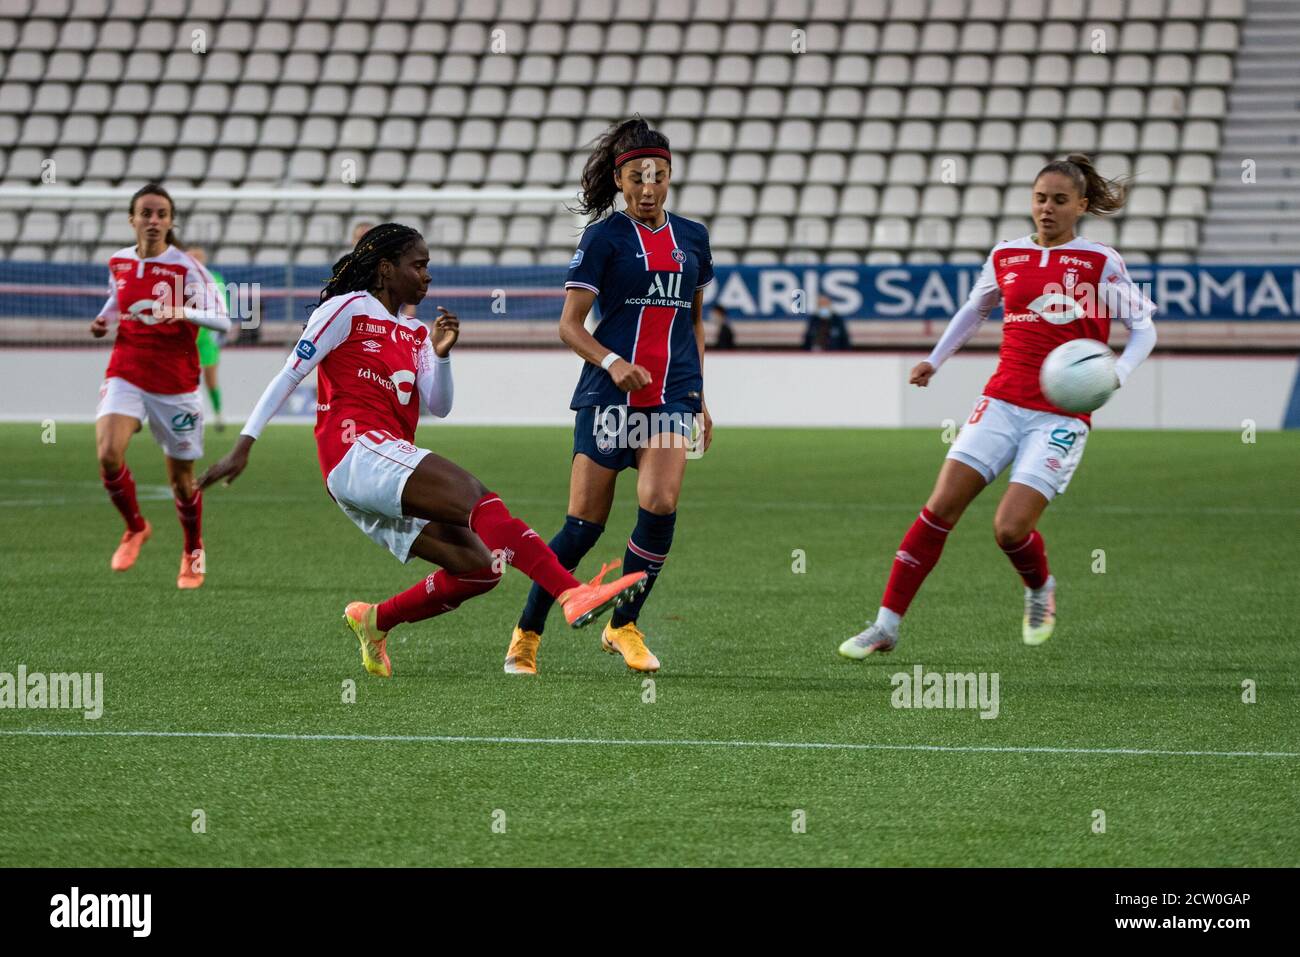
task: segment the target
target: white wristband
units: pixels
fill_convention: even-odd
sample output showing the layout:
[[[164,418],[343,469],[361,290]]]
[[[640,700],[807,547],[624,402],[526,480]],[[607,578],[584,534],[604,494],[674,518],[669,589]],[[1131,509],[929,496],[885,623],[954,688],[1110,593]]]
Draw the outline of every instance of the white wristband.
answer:
[[[608,371],[615,362],[621,358],[616,352],[611,352],[606,355],[600,364],[603,370]]]

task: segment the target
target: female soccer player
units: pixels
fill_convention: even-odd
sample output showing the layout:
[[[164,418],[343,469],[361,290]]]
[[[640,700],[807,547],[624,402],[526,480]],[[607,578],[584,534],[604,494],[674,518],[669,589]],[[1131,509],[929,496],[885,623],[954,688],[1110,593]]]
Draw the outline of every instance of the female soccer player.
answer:
[[[570,626],[584,626],[608,608],[631,598],[644,586],[645,573],[628,574],[608,584],[578,582],[526,524],[511,515],[499,497],[461,467],[413,443],[422,398],[431,413],[444,418],[451,409],[453,393],[449,354],[458,337],[458,319],[441,306],[432,334],[423,323],[404,314],[402,306],[422,301],[429,283],[427,246],[416,229],[389,222],[367,231],[351,252],[339,259],[302,336],[283,369],[266,388],[233,449],[201,477],[204,488],[223,478],[228,485],[246,468],[252,443],[305,376],[318,368],[318,417],[315,431],[321,468],[329,494],[355,524],[404,563],[415,555],[442,569],[381,603],[351,602],[343,616],[359,641],[363,665],[373,675],[389,678],[393,672],[385,641],[392,627],[445,613],[497,585],[506,564],[513,564],[560,601]]]
[[[580,211],[592,218],[570,263],[560,327],[561,340],[586,361],[570,403],[576,415],[568,513],[564,526],[549,543],[565,567],[573,570],[601,535],[612,505],[618,473],[627,467],[637,468],[638,519],[627,544],[623,568],[648,574],[645,592],[616,611],[601,637],[604,651],[620,654],[631,669],[653,673],[660,667],[636,624],[641,608],[669,553],[689,441],[697,415],[702,415],[702,445],[711,445],[711,421],[704,403],[702,371],[704,347],[703,290],[714,278],[708,234],[703,225],[668,213],[664,208],[672,175],[668,140],[638,116],[611,127],[599,140],[583,171]],[[505,663],[507,673],[536,674],[537,651],[552,598],[534,586],[512,637]],[[583,325],[595,302],[602,318],[593,335]],[[620,193],[627,208],[610,213]]]
[[[110,296],[89,328],[95,338],[106,336],[112,319],[119,323],[96,414],[96,446],[103,484],[128,525],[110,562],[114,571],[130,569],[153,529],[140,513],[132,474],[124,460],[129,441],[147,416],[151,431],[164,452],[168,476],[185,538],[177,585],[181,590],[201,587],[206,570],[201,530],[202,500],[193,475],[193,463],[203,452],[203,417],[199,386],[200,367],[196,338],[201,328],[224,333],[230,326],[225,305],[210,274],[178,246],[174,230],[175,209],[169,194],[158,184],[147,184],[133,195],[128,216],[137,238],[136,245],[117,251],[109,261]]]
[[[911,370],[910,383],[924,388],[945,360],[967,342],[1001,297],[1005,307],[999,365],[947,455],[931,497],[898,548],[876,621],[838,647],[841,655],[856,659],[895,649],[900,623],[918,589],[938,561],[947,536],[971,501],[1010,464],[1011,480],[993,519],[995,539],[1026,585],[1022,639],[1028,645],[1040,645],[1051,637],[1055,621],[1055,580],[1049,570],[1039,519],[1054,496],[1064,492],[1081,458],[1090,426],[1090,416],[1057,410],[1041,393],[1038,377],[1043,360],[1057,346],[1076,337],[1108,341],[1111,317],[1120,319],[1132,333],[1115,369],[1120,386],[1153,349],[1157,336],[1151,319],[1156,307],[1133,285],[1121,256],[1112,248],[1075,235],[1075,225],[1083,214],[1106,215],[1123,207],[1127,187],[1101,177],[1086,156],[1076,154],[1043,167],[1033,184],[1032,213],[1037,233],[995,245],[966,304],[956,313],[929,357]]]

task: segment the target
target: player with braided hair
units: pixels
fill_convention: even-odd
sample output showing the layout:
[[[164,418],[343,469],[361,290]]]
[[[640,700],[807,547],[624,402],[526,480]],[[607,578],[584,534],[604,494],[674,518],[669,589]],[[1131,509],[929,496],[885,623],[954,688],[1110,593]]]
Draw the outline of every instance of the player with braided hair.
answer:
[[[566,570],[545,543],[472,474],[414,442],[421,400],[434,416],[447,417],[454,397],[449,353],[460,335],[458,317],[440,305],[432,331],[418,320],[403,314],[403,306],[424,300],[430,282],[428,249],[419,231],[397,223],[383,223],[364,233],[351,252],[338,259],[303,333],[283,369],[267,387],[232,450],[201,477],[203,489],[222,479],[228,486],[246,467],[252,445],[291,393],[314,368],[318,373],[316,443],[327,490],[339,506],[364,532],[406,564],[414,555],[441,568],[410,588],[374,605],[359,601],[348,604],[343,617],[359,641],[363,664],[370,674],[390,678],[393,669],[386,648],[387,634],[398,624],[423,620],[455,609],[462,602],[492,589],[510,563],[560,602],[570,626],[581,627],[645,588],[645,573],[628,574],[610,583],[581,583]]]

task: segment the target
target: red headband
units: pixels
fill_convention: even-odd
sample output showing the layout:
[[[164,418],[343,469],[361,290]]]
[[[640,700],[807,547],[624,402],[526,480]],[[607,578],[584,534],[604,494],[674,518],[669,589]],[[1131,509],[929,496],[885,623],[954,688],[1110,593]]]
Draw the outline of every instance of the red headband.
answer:
[[[671,162],[671,155],[668,149],[656,147],[643,147],[627,151],[617,157],[615,163],[616,168],[622,166],[625,162],[642,157],[653,157],[662,158]]]

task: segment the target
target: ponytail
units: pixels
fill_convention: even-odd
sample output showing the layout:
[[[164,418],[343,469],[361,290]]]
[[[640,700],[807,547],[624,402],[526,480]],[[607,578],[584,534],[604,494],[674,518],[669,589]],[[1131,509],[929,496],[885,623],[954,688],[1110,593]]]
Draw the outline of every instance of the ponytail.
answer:
[[[638,114],[632,118],[612,126],[597,140],[581,174],[581,190],[578,205],[571,211],[589,217],[588,222],[594,222],[613,207],[618,191],[614,181],[616,157],[630,151],[647,148],[670,149],[667,137],[653,128]]]
[[[1053,161],[1042,168],[1035,180],[1047,173],[1059,173],[1071,178],[1077,192],[1088,201],[1087,212],[1100,216],[1117,212],[1124,206],[1132,182],[1129,177],[1114,180],[1103,177],[1096,169],[1088,155],[1075,153],[1070,155],[1064,160]]]

